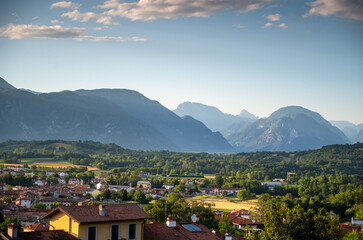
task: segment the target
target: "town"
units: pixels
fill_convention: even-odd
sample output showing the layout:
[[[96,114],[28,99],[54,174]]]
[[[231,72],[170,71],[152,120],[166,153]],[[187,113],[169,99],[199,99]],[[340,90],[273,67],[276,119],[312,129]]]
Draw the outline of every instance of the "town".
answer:
[[[217,209],[211,204],[206,204],[202,199],[220,199],[227,198],[243,200],[255,198],[255,195],[241,188],[222,187],[218,182],[224,179],[217,175],[212,178],[205,178],[193,173],[188,177],[179,178],[166,176],[156,176],[144,171],[130,171],[126,173],[107,171],[99,171],[97,175],[83,167],[52,168],[33,165],[8,165],[0,166],[0,175],[4,181],[0,186],[0,208],[4,221],[0,226],[2,231],[0,238],[5,239],[137,239],[208,239],[221,239],[225,240],[250,238],[264,231],[263,220],[253,213],[257,206],[257,201],[247,209]],[[270,182],[261,182],[261,187],[267,191],[273,192],[295,177],[296,173],[289,172],[285,179],[281,178],[274,179]],[[363,221],[352,217],[350,222],[339,223],[344,233],[359,231]],[[191,212],[187,214],[178,212],[178,204],[186,204],[183,209]]]

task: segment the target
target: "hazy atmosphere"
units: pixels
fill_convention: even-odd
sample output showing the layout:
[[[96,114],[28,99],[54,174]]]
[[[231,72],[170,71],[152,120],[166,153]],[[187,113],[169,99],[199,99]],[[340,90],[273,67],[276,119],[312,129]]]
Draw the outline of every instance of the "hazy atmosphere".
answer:
[[[110,88],[123,88],[135,90],[172,110],[185,101],[198,102],[217,107],[225,113],[238,114],[243,108],[260,117],[267,117],[278,108],[290,105],[298,105],[320,113],[326,120],[346,120],[357,124],[363,122],[363,23],[363,5],[361,1],[346,0],[286,1],[261,0],[243,1],[234,0],[214,1],[165,0],[155,1],[144,0],[138,1],[40,1],[0,0],[0,76],[15,87],[44,92],[81,89]]]

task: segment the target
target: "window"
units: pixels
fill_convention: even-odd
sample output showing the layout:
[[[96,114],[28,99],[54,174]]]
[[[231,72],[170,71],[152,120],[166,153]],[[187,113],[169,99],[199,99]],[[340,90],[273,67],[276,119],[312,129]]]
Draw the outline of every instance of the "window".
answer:
[[[111,240],[118,240],[119,238],[119,225],[112,225],[111,228]]]
[[[134,223],[130,224],[129,225],[129,232],[128,237],[129,235],[128,239],[131,240],[135,240],[136,238],[136,224]]]
[[[88,227],[88,238],[86,239],[91,240],[96,240],[96,227],[94,226],[90,226],[92,227]]]

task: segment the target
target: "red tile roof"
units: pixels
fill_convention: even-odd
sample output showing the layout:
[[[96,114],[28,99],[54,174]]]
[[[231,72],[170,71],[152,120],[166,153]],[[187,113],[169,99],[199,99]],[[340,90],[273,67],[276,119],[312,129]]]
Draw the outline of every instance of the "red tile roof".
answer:
[[[59,212],[63,212],[64,213],[79,223],[85,223],[108,222],[119,221],[148,219],[152,217],[147,214],[136,204],[116,204],[112,205],[105,205],[105,216],[101,216],[99,213],[99,205],[83,206],[58,206],[58,207],[42,217],[42,219],[51,218],[55,214]]]
[[[216,235],[212,233],[209,229],[200,222],[194,223],[186,223],[188,224],[192,224],[200,228],[203,231],[197,232],[192,232],[184,227],[179,223],[177,223],[175,228],[170,228],[164,223],[160,223],[146,224],[144,227],[144,240],[174,240],[172,239],[179,240],[211,240],[216,239],[214,240],[220,239]]]
[[[19,232],[17,240],[81,240],[78,238],[73,236],[62,230],[54,230],[50,231],[46,231],[26,232]],[[0,239],[12,239],[5,233],[0,233]]]
[[[49,230],[49,226],[45,225],[46,224],[37,223],[36,224],[32,224],[27,226],[24,226],[23,229],[25,229],[33,231],[44,231]]]

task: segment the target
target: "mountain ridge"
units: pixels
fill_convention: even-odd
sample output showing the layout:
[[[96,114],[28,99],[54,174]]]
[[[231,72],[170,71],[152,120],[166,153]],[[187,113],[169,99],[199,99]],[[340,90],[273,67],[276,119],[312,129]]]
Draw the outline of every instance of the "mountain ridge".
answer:
[[[0,101],[6,104],[0,105],[0,140],[40,140],[53,139],[76,140],[89,140],[107,143],[113,142],[123,147],[138,150],[166,150],[196,152],[233,152],[234,150],[226,140],[218,133],[214,133],[203,124],[193,118],[183,119],[164,107],[159,102],[151,100],[134,90],[118,89],[84,90],[43,93],[36,95],[24,90],[5,88],[0,88]]]
[[[351,143],[348,139],[338,128],[331,126],[331,124],[320,116],[320,114],[298,106],[290,106],[281,108],[273,113],[267,118],[258,120],[240,132],[231,135],[227,139],[232,145],[241,151],[291,151],[309,149],[316,149],[326,145]]]

